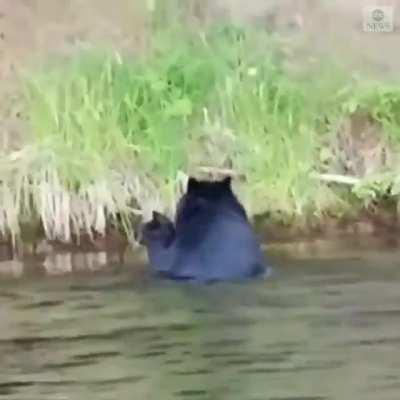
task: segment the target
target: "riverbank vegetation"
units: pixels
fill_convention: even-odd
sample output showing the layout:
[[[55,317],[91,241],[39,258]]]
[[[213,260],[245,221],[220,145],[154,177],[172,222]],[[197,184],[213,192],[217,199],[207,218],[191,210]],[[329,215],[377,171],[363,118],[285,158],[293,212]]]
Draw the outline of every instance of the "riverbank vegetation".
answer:
[[[49,60],[20,74],[20,82],[28,139],[18,150],[1,153],[0,166],[0,231],[3,236],[19,237],[23,224],[39,221],[47,238],[67,241],[82,234],[104,234],[110,225],[118,225],[132,238],[132,220],[148,216],[153,208],[171,213],[189,174],[215,177],[225,174],[234,174],[237,192],[252,216],[263,216],[278,223],[303,225],[326,217],[342,218],[382,204],[396,212],[400,190],[399,164],[400,120],[400,85],[346,68],[341,59],[313,54],[301,41],[267,32],[263,29],[226,23],[190,26],[183,22],[170,24],[163,11],[152,4],[149,10],[151,35],[145,51],[133,54],[98,48],[82,49],[69,57]]]

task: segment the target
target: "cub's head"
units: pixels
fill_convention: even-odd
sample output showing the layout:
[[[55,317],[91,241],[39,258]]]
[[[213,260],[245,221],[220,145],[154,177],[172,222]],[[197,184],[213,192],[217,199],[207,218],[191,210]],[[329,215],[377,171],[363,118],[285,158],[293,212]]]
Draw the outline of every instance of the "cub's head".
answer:
[[[161,244],[168,247],[174,238],[175,233],[175,229],[173,223],[164,215],[153,210],[152,220],[142,225],[139,229],[137,237],[138,242],[142,245],[146,246],[155,243]]]

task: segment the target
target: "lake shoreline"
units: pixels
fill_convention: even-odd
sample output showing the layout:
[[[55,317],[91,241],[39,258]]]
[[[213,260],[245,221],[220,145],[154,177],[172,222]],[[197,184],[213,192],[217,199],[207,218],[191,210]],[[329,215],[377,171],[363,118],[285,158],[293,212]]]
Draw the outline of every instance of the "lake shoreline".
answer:
[[[65,30],[54,49],[49,44],[32,59],[31,50],[3,76],[5,83],[4,104],[0,104],[1,126],[0,139],[0,237],[0,252],[10,259],[24,259],[25,255],[76,251],[125,253],[133,236],[135,224],[156,209],[171,217],[189,176],[214,180],[227,175],[234,177],[234,190],[252,218],[263,242],[268,244],[341,237],[345,235],[374,236],[397,234],[400,229],[398,219],[400,184],[398,172],[400,167],[400,81],[389,70],[396,70],[392,57],[384,72],[356,54],[326,43],[315,46],[306,24],[299,22],[289,29],[260,26],[250,21],[244,23],[215,16],[208,22],[197,15],[197,9],[165,8],[160,1],[155,9],[133,11],[132,17],[144,17],[140,35],[146,48],[132,42],[120,47],[121,40],[108,42],[88,35],[86,45],[80,41],[71,43],[71,25],[65,21]],[[346,36],[372,43],[372,38],[351,26]],[[7,32],[3,40],[11,55],[16,44]],[[377,36],[375,44],[380,54],[389,37]],[[305,11],[298,14],[316,22],[321,20]],[[17,8],[9,7],[8,18],[18,15]],[[67,38],[69,51],[57,51]],[[30,17],[31,10],[23,9],[21,15]],[[22,25],[10,22],[11,31]],[[331,48],[328,59],[324,51]]]
[[[346,237],[355,238],[370,238],[367,240],[383,238],[394,245],[398,244],[398,235],[400,231],[400,221],[395,212],[384,211],[371,213],[364,211],[357,216],[340,218],[324,217],[311,223],[299,223],[295,221],[289,224],[285,224],[268,221],[267,217],[259,216],[254,219],[253,224],[265,248],[298,243],[312,243],[317,240],[332,241],[341,240]],[[20,238],[13,244],[11,238],[0,238],[0,256],[1,260],[10,259],[23,259],[27,256],[46,254],[56,254],[69,252],[74,253],[101,253],[115,254],[118,260],[122,263],[124,258],[124,254],[131,249],[140,249],[139,245],[131,241],[122,233],[122,229],[109,228],[105,235],[96,234],[91,239],[87,234],[83,234],[78,238],[73,238],[68,242],[46,239],[43,231],[38,224],[25,224],[21,231]]]

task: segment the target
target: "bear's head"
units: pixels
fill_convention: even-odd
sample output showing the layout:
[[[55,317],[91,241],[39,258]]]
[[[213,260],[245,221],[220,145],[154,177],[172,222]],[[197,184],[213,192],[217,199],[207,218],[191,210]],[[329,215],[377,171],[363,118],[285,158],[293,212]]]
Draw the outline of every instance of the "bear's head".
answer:
[[[175,229],[173,223],[164,215],[153,210],[152,220],[144,224],[140,227],[138,236],[137,241],[142,245],[148,245],[152,243],[157,243],[161,244],[166,247],[170,245],[174,238],[175,233]]]
[[[188,183],[186,192],[178,202],[176,216],[176,222],[177,226],[186,221],[193,216],[197,216],[201,213],[208,212],[229,213],[241,216],[247,218],[246,213],[243,207],[237,199],[232,190],[231,185],[231,177],[227,177],[219,181],[205,181],[190,177]]]
[[[206,181],[198,180],[190,176],[188,183],[187,194],[194,197],[207,200],[218,200],[227,196],[231,196],[233,195],[231,187],[231,177],[227,177],[222,180],[218,181]]]

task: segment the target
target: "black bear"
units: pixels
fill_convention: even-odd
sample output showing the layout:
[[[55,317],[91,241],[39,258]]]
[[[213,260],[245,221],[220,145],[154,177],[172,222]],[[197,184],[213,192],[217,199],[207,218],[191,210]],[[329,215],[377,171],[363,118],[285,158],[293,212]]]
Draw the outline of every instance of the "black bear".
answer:
[[[194,178],[189,178],[187,191],[178,203],[175,222],[175,228],[169,219],[158,213],[153,213],[153,220],[143,226],[142,232],[143,242],[147,248],[150,263],[156,271],[162,273],[171,279],[200,281],[200,282],[243,279],[261,275],[266,271],[262,251],[248,220],[245,210],[231,190],[231,178],[226,178],[221,181],[199,181]]]

